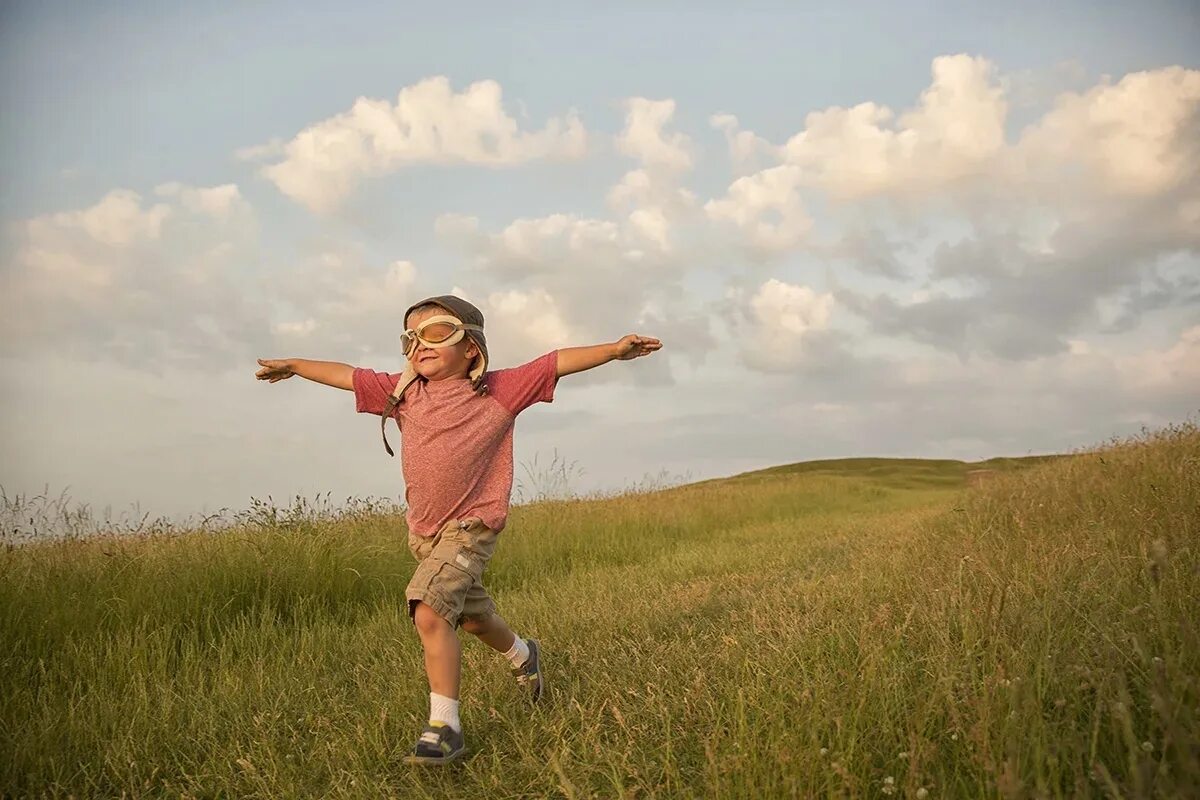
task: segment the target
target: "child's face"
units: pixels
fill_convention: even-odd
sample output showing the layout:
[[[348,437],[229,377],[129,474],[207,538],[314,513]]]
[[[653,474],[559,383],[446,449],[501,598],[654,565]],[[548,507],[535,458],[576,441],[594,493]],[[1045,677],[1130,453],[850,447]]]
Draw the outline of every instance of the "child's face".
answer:
[[[430,380],[437,380],[466,377],[469,373],[471,365],[478,352],[476,345],[469,337],[464,337],[461,341],[452,346],[437,348],[429,348],[419,341],[411,360],[414,368],[418,374]],[[413,313],[406,321],[406,328],[415,329],[423,322],[432,317],[449,313],[441,309],[430,309]]]

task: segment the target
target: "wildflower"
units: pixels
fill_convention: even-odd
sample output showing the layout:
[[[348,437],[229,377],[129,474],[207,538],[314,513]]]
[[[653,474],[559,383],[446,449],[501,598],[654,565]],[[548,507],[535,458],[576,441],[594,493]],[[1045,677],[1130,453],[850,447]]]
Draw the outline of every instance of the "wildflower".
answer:
[[[1153,744],[1149,741],[1144,741],[1141,746],[1142,750],[1148,753],[1153,752],[1154,748]]]
[[[902,759],[906,759],[909,757],[909,753],[907,751],[903,751],[898,754],[898,758]]]
[[[888,795],[892,795],[895,791],[895,782],[893,776],[888,776],[884,778],[882,790],[883,794]]]
[[[822,756],[826,756],[829,752],[828,748],[824,747],[820,747],[819,754]]]
[[[958,740],[958,736],[957,732],[951,734],[951,737],[950,737],[952,741],[956,741]]]
[[[923,800],[928,797],[929,793],[925,787],[919,787],[915,795],[918,800]]]

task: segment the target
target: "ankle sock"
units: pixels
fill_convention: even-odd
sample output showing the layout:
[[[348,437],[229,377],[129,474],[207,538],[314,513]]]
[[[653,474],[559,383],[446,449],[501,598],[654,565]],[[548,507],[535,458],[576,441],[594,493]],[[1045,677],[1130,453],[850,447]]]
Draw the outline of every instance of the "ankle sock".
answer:
[[[431,692],[430,697],[430,722],[437,721],[444,722],[457,732],[461,733],[462,728],[459,716],[459,700]]]
[[[518,636],[515,636],[513,645],[509,650],[504,653],[504,657],[511,663],[514,668],[520,667],[528,660],[530,653],[528,645],[525,640]]]

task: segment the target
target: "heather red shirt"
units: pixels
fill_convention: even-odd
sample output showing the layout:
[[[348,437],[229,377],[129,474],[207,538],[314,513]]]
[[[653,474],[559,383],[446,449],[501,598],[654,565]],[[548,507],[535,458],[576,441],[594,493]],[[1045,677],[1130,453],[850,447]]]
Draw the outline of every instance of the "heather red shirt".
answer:
[[[488,392],[480,397],[471,390],[469,379],[418,380],[407,390],[404,400],[391,415],[400,423],[402,469],[406,487],[407,520],[410,532],[430,538],[449,520],[477,516],[490,528],[500,531],[506,523],[513,480],[513,429],[516,416],[535,402],[552,402],[557,379],[557,350],[518,367],[485,373]],[[401,375],[354,369],[353,382],[357,411],[381,415]]]

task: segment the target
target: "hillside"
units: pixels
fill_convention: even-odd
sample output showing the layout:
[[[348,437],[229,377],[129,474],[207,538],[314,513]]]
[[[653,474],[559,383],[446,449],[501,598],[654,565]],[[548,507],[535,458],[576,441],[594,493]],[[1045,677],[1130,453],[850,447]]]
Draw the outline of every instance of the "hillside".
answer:
[[[1070,457],[999,464],[991,480],[967,489],[965,474],[981,465],[900,460],[814,462],[628,497],[532,504],[515,510],[486,579],[507,619],[544,643],[550,702],[532,711],[523,705],[500,658],[474,641],[464,646],[463,717],[472,757],[442,774],[416,770],[400,762],[424,719],[427,697],[417,640],[402,610],[404,584],[412,570],[399,517],[363,514],[334,521],[267,515],[235,531],[65,542],[6,550],[0,562],[0,796],[464,797],[1190,797],[1200,792],[1200,545],[1200,430],[1184,424]]]
[[[970,474],[985,472],[1005,472],[1023,469],[1063,457],[1062,455],[993,458],[976,462],[967,462],[945,459],[879,458],[853,458],[814,460],[776,466],[700,483],[750,482],[783,476],[815,475],[874,480],[898,488],[943,487],[957,487],[966,483]]]

